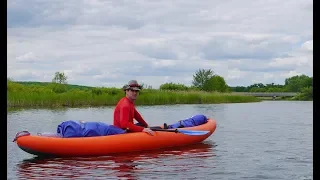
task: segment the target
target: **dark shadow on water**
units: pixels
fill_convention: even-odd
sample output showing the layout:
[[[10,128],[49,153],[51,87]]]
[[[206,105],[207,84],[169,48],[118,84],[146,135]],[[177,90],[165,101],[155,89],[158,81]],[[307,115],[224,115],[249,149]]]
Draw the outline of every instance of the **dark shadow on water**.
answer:
[[[188,146],[164,149],[151,151],[137,152],[125,154],[116,154],[107,156],[93,157],[81,157],[59,158],[53,158],[35,157],[30,159],[26,159],[17,164],[17,177],[27,179],[48,178],[52,179],[59,178],[74,178],[95,179],[99,178],[103,179],[108,178],[114,178],[139,179],[138,177],[141,172],[149,171],[160,166],[164,167],[171,166],[182,165],[182,163],[190,162],[190,157],[197,159],[203,159],[215,156],[215,143],[210,141],[205,142]],[[165,179],[166,175],[164,174],[162,178]]]
[[[101,106],[69,106],[51,107],[42,106],[36,107],[8,107],[7,105],[7,112],[15,112],[26,111],[43,110],[55,112],[71,110],[76,109],[93,109],[91,108],[98,109],[112,108],[115,106],[113,105],[105,105]]]
[[[72,108],[66,107],[8,107],[7,110],[8,113],[13,113],[27,111],[45,111],[58,112],[62,112],[67,111]]]
[[[9,113],[13,113],[20,112],[26,110],[27,110],[27,108],[13,107],[7,107],[7,112]]]

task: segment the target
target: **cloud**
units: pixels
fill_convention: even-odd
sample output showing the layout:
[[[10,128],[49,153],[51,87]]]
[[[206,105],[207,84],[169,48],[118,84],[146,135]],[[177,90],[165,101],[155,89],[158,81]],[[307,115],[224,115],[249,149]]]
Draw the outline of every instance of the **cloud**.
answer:
[[[203,54],[206,59],[220,60],[231,59],[247,59],[249,58],[259,60],[269,59],[275,57],[281,56],[282,54],[291,50],[293,41],[290,38],[273,35],[275,36],[266,36],[262,35],[250,36],[251,35],[246,36],[239,34],[233,35],[225,35],[216,37],[209,41],[202,49]]]
[[[301,49],[306,51],[313,52],[313,40],[308,40],[310,41],[306,41],[306,42],[302,44]]]
[[[45,1],[35,0],[26,1],[18,0],[8,1],[8,38],[7,45],[8,77],[18,80],[41,81],[51,81],[56,71],[64,71],[68,76],[68,82],[72,84],[79,84],[91,86],[115,86],[120,87],[131,79],[136,79],[155,88],[166,82],[183,83],[191,86],[193,74],[200,68],[211,69],[216,73],[224,77],[228,85],[250,85],[255,82],[284,84],[284,79],[291,75],[302,74],[312,76],[313,58],[313,4],[312,0],[272,1],[198,1],[194,0],[186,1],[144,1],[140,0],[125,2],[120,0],[106,1],[94,0],[88,1],[70,0],[66,1],[60,0]]]
[[[24,63],[34,63],[36,60],[36,58],[34,54],[32,53],[34,52],[29,52],[24,54],[20,56],[19,56],[16,58],[17,62]]]

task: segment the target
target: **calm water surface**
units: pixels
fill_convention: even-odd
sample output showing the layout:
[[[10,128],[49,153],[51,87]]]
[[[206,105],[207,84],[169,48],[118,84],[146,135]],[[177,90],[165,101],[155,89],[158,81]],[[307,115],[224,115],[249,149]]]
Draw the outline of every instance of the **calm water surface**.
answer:
[[[50,110],[43,109],[8,112],[7,166],[8,179],[65,179],[69,178],[82,179],[192,179],[245,179],[250,180],[257,179],[273,179],[277,180],[286,179],[290,180],[313,179],[313,149],[312,145],[313,123],[313,102],[264,101],[259,103],[235,104],[193,105],[149,106],[142,106],[136,107],[151,126],[166,123],[174,123],[181,119],[187,118],[195,114],[202,113],[217,120],[217,128],[213,135],[202,143],[191,146],[161,150],[100,157],[39,159],[19,149],[12,141],[16,133],[23,130],[27,130],[32,133],[43,132],[55,132],[57,125],[62,121],[71,119],[75,120],[100,121],[112,124],[113,109],[109,107],[97,108],[74,108]]]

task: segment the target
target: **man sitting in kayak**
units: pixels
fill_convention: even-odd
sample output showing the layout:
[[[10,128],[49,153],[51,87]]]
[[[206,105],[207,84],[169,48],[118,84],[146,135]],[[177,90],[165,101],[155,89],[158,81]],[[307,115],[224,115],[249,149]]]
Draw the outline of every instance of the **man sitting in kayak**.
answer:
[[[130,80],[123,88],[124,91],[126,96],[121,99],[117,104],[114,110],[114,126],[124,129],[125,129],[129,132],[145,132],[151,135],[154,135],[154,131],[152,131],[149,127],[149,126],[136,109],[134,103],[138,96],[139,92],[141,89],[141,87],[136,80]],[[133,120],[134,119],[136,119],[139,123],[134,125]]]

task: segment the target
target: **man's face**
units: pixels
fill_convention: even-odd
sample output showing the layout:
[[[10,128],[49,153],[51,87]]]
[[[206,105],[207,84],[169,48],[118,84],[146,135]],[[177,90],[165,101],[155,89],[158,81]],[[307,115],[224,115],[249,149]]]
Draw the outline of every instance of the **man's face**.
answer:
[[[129,90],[126,91],[126,94],[128,98],[134,101],[134,99],[135,101],[139,93],[139,91],[129,89]]]

